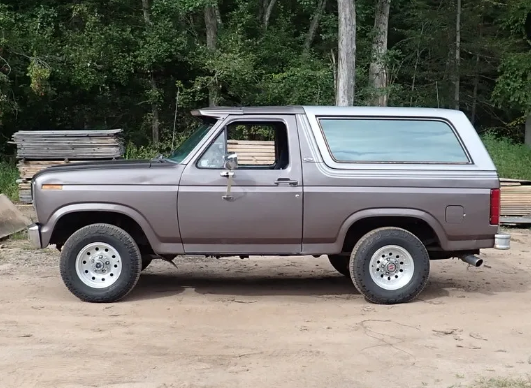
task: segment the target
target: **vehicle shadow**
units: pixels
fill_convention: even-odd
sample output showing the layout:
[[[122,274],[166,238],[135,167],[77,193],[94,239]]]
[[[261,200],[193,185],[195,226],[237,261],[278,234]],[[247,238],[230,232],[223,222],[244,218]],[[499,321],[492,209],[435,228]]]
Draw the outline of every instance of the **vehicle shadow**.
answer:
[[[137,300],[150,299],[180,294],[187,289],[192,289],[199,294],[231,296],[343,296],[347,297],[360,296],[350,280],[340,275],[331,274],[309,275],[304,277],[287,275],[263,276],[246,274],[227,276],[217,276],[213,274],[189,273],[185,274],[151,273],[144,273],[140,278],[138,284],[128,297],[129,300]]]
[[[358,299],[363,300],[350,279],[323,265],[316,268],[291,263],[283,267],[273,267],[265,265],[250,266],[229,264],[221,265],[197,265],[183,266],[178,269],[169,269],[159,266],[142,273],[138,283],[127,299],[132,300],[146,300],[177,295],[189,289],[198,294],[236,297],[287,296],[325,297],[344,299]],[[491,295],[508,292],[526,292],[530,285],[524,280],[529,275],[510,272],[502,273],[500,269],[455,267],[453,263],[447,263],[442,266],[435,265],[432,271],[427,285],[419,297],[419,301],[437,301],[458,295],[469,297],[484,294]]]

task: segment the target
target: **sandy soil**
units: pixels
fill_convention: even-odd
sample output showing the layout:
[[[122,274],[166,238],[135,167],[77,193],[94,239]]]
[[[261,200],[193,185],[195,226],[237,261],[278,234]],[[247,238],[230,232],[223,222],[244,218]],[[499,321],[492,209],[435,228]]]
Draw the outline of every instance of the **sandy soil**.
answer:
[[[0,252],[0,387],[77,388],[85,387],[144,388],[331,387],[447,387],[453,384],[466,384],[480,377],[515,377],[531,373],[531,255],[531,232],[512,229],[513,239],[511,252],[484,251],[485,266],[478,269],[456,260],[434,263],[429,285],[418,301],[406,305],[382,306],[368,304],[354,289],[349,280],[334,272],[326,258],[266,258],[207,260],[199,258],[176,259],[178,270],[165,262],[154,262],[143,274],[135,290],[123,302],[107,305],[84,304],[72,296],[62,284],[58,271],[58,254],[51,249],[37,252],[28,249],[25,241],[4,242]]]

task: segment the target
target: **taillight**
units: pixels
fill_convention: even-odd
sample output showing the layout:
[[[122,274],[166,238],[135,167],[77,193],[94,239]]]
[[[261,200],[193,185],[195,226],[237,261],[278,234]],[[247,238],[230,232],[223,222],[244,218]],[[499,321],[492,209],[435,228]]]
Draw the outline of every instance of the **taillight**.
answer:
[[[499,225],[500,220],[501,200],[501,196],[500,189],[493,189],[491,190],[490,199],[490,224],[493,225]]]

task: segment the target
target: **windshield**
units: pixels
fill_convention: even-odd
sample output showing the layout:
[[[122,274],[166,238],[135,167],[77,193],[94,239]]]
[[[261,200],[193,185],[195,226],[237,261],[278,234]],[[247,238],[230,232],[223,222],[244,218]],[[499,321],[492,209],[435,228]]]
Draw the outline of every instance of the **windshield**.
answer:
[[[199,128],[176,148],[168,158],[169,159],[177,163],[181,163],[195,147],[203,138],[206,135],[213,125],[212,123],[204,123],[199,126]]]

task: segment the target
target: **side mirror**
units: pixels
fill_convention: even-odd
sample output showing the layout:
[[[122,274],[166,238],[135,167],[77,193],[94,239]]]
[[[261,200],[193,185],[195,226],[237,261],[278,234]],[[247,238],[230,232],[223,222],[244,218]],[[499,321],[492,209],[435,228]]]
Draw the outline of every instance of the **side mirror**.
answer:
[[[225,160],[224,165],[225,168],[230,171],[234,170],[238,168],[238,158],[236,153],[230,153],[225,156]]]

